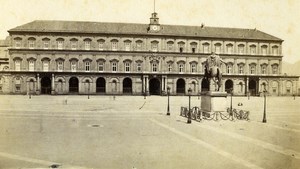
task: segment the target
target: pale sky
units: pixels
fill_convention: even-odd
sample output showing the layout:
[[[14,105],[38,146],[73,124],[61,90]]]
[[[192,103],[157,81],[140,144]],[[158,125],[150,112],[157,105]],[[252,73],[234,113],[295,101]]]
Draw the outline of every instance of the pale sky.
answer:
[[[283,39],[283,60],[292,63],[300,60],[300,49],[298,45],[300,45],[300,0],[202,0],[156,0],[156,11],[160,19],[160,24],[184,25],[199,26],[203,23],[207,26],[218,27],[226,27],[258,29],[264,32]],[[8,35],[7,30],[34,20],[61,20],[84,21],[107,22],[142,23],[148,24],[150,16],[153,11],[153,0],[0,0],[0,39],[4,39]]]

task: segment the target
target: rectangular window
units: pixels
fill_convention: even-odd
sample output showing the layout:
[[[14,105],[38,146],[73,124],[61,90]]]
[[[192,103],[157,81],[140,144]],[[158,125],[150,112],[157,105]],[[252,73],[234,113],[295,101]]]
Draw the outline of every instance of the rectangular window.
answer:
[[[244,74],[244,67],[245,66],[241,65],[239,67],[239,74]]]
[[[72,61],[71,64],[71,70],[72,72],[76,72],[77,65],[76,61]]]
[[[137,50],[140,50],[138,51],[142,50],[142,43],[141,42],[137,42],[136,45]]]
[[[194,73],[197,71],[196,68],[196,64],[192,64],[191,67],[191,72]]]
[[[115,72],[117,71],[117,64],[118,63],[114,62],[112,64],[112,71]]]
[[[221,46],[220,45],[216,45],[215,48],[215,52],[218,54],[220,54],[221,50]]]
[[[168,71],[171,72],[172,72],[172,64],[168,64]]]
[[[72,50],[76,50],[77,48],[77,41],[71,41],[71,48]]]
[[[44,49],[49,49],[50,43],[49,41],[44,41]]]
[[[126,62],[125,65],[125,72],[130,72],[130,63]]]
[[[104,63],[103,62],[99,62],[98,65],[98,71],[103,72],[104,70]]]
[[[16,71],[20,71],[21,69],[21,63],[18,59],[16,62],[15,60],[15,69]]]
[[[98,44],[99,50],[104,50],[104,42],[99,42]]]
[[[273,66],[273,70],[272,68],[273,72],[272,70],[273,74],[277,74],[278,72],[278,67],[277,66]]]
[[[34,61],[30,60],[29,63],[29,71],[34,71]]]
[[[233,46],[231,45],[227,45],[227,52],[228,54],[232,54],[233,52]]]
[[[255,53],[256,55],[256,47],[254,46],[250,46],[250,54],[254,55]]]
[[[118,42],[112,42],[112,50],[116,51],[118,47]]]
[[[203,48],[204,53],[209,53],[209,45],[204,45]]]
[[[173,51],[173,44],[170,44],[169,42],[168,47],[168,51]]]
[[[264,47],[262,49],[262,55],[267,55],[267,49],[268,48]]]
[[[157,52],[158,50],[158,43],[151,43],[151,49],[153,52]]]
[[[58,61],[57,64],[57,69],[59,72],[63,71],[63,61]]]
[[[20,86],[18,85],[16,85],[16,92],[20,92]]]
[[[137,63],[137,71],[140,72],[142,71],[142,67],[141,63]]]
[[[195,53],[196,51],[196,47],[192,47],[191,50],[192,48],[192,53]]]
[[[255,74],[255,66],[250,66],[250,74]]]
[[[59,49],[63,49],[63,46],[64,42],[62,41],[57,41],[57,48]]]
[[[238,46],[238,52],[239,54],[243,54],[244,52],[244,46]]]
[[[273,47],[272,50],[272,54],[274,55],[278,55],[278,48],[277,47]]]
[[[232,65],[228,65],[227,68],[227,72],[228,74],[232,74]]]
[[[184,44],[178,44],[180,54],[181,53],[184,51]]]
[[[184,65],[183,64],[179,64],[179,72],[182,72],[180,73],[184,72]]]
[[[90,62],[85,62],[85,71],[88,72],[90,71]]]
[[[49,71],[49,63],[50,62],[47,61],[43,62],[43,71]]]
[[[21,48],[21,40],[15,40],[15,47],[17,48]]]
[[[28,42],[28,45],[31,50],[32,49],[33,49],[35,45],[35,41],[31,40]]]
[[[157,72],[157,63],[153,63],[152,66],[152,72]]]
[[[266,74],[266,66],[262,66],[261,71],[262,74]]]
[[[83,42],[85,43],[85,50],[90,50],[91,45],[91,41],[87,41]]]
[[[125,51],[130,51],[131,43],[127,42],[125,42]]]

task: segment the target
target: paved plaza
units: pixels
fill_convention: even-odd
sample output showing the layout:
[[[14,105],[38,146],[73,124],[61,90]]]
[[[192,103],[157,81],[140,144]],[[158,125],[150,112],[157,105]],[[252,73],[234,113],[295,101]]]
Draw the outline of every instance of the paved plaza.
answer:
[[[145,98],[141,96],[92,96],[88,99],[87,95],[77,96],[32,96],[8,95],[0,95],[0,169],[9,169],[47,168],[84,169],[159,169],[234,169],[296,169],[300,168],[300,97],[267,97],[267,123],[262,123],[264,97],[233,97],[233,107],[250,111],[250,121],[211,120],[193,121],[191,125],[186,123],[187,118],[180,116],[180,106],[188,106],[188,96],[170,96],[170,102],[171,116],[166,116],[167,108],[167,96],[149,96]],[[192,106],[200,106],[200,98],[193,96],[191,100]],[[230,97],[227,97],[227,104],[230,105]]]

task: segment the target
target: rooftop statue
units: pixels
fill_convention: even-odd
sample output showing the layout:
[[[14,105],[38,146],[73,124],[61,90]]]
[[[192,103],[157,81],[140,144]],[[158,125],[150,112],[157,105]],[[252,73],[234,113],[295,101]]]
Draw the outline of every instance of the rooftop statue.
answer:
[[[222,83],[222,73],[220,67],[221,69],[221,65],[223,62],[226,66],[226,63],[221,59],[219,55],[218,55],[214,52],[212,52],[212,54],[208,56],[206,60],[205,65],[204,79],[210,80],[214,80],[213,81],[215,85],[216,86],[215,91],[219,91]]]

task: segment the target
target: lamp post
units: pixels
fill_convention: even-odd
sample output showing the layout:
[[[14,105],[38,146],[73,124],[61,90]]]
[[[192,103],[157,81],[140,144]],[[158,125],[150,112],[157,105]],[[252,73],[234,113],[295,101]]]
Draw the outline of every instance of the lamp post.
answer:
[[[88,99],[90,99],[90,95],[89,97],[90,91],[90,82],[88,82]]]
[[[264,109],[263,118],[262,122],[265,123],[267,123],[266,114],[266,98],[267,90],[265,90],[263,91],[264,97]]]
[[[230,113],[232,117],[232,121],[233,119],[233,115],[234,117],[232,106],[232,100],[233,92],[233,88],[231,88],[229,89],[231,97],[230,106]]]
[[[169,116],[170,115],[170,111],[169,100],[170,91],[170,87],[168,85],[167,90],[168,101],[167,110],[167,115]]]
[[[188,116],[188,118],[187,123],[190,124],[191,122],[191,95],[192,89],[190,88],[188,89],[189,103]]]

